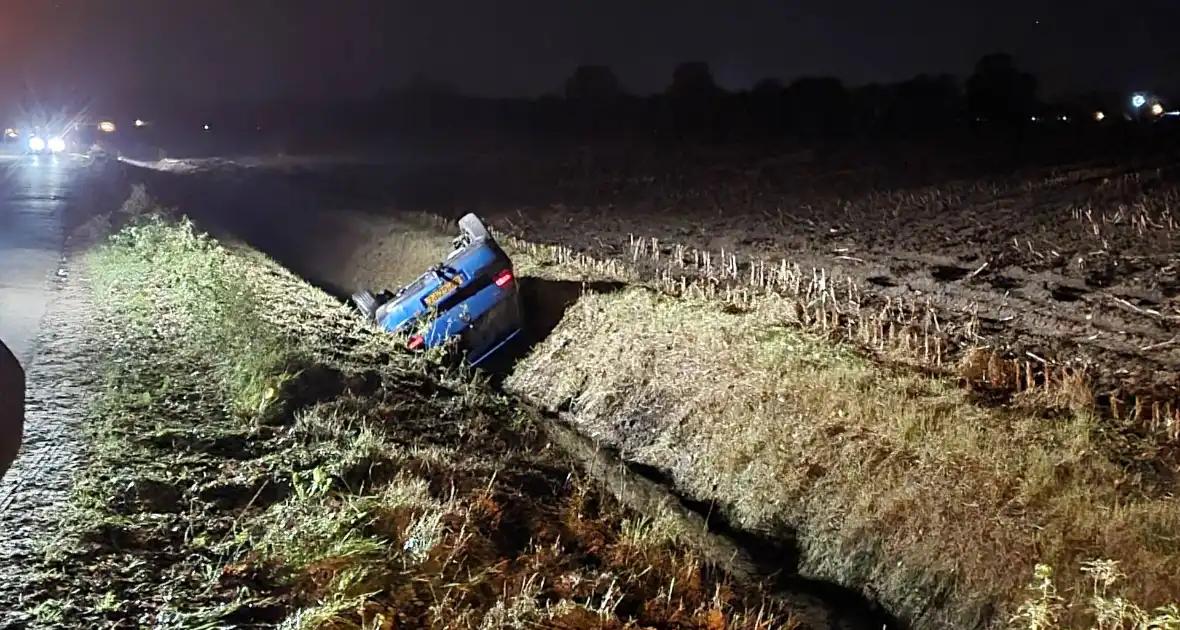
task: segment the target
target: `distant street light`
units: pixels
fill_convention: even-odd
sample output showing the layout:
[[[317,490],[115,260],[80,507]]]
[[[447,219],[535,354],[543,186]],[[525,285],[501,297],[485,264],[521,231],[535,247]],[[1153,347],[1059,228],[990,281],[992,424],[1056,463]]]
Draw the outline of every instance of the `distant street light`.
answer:
[[[1159,103],[1154,103],[1151,107],[1151,111],[1153,115],[1159,116],[1163,114],[1164,110],[1163,106]]]
[[[142,127],[146,125],[147,123],[141,119],[136,119],[133,124],[137,127]]]
[[[1094,115],[1094,119],[1097,121],[1102,121],[1105,117],[1105,116],[1104,112],[1100,111],[1096,111]]]
[[[1146,97],[1142,94],[1134,94],[1131,100],[1133,107],[1137,109],[1141,107],[1146,104]]]
[[[99,130],[106,133],[110,133],[114,132],[116,128],[113,122],[109,121],[101,121],[98,126]]]

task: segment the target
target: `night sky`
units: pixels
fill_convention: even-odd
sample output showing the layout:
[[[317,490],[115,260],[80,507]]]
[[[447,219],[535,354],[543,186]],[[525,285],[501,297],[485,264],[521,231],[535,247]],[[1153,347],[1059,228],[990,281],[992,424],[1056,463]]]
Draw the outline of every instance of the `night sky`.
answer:
[[[582,62],[613,66],[629,90],[645,93],[664,89],[678,60],[707,60],[723,87],[742,88],[767,75],[786,79],[805,74],[836,75],[850,84],[903,79],[923,71],[966,74],[980,54],[996,50],[1012,52],[1021,66],[1039,74],[1046,95],[1102,87],[1122,89],[1180,86],[1180,1],[1146,0],[1127,3],[1068,3],[1057,0],[943,0],[840,1],[736,0],[710,2],[659,0],[203,0],[0,0],[0,86],[10,89],[29,84],[45,95],[71,88],[103,100],[157,95],[206,103],[280,96],[362,96],[403,83],[415,70],[446,81],[467,93],[490,96],[528,96],[558,91],[571,70]]]

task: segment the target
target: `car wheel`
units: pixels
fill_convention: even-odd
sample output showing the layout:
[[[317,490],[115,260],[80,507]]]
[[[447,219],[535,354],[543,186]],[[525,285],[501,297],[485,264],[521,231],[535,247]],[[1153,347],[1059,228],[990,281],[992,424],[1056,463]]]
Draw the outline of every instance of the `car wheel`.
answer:
[[[380,305],[378,297],[368,291],[362,291],[352,295],[352,303],[368,318],[373,320]]]
[[[462,233],[466,235],[471,242],[479,242],[492,239],[490,234],[483,222],[473,213],[468,213],[459,220],[459,227]]]

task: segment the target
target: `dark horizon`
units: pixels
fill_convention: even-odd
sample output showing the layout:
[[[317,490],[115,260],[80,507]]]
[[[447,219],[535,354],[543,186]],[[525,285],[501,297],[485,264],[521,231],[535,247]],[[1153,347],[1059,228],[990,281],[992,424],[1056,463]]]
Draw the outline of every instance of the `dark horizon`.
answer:
[[[787,7],[765,0],[711,7],[654,0],[639,8],[602,1],[553,4],[521,0],[466,7],[456,0],[423,6],[397,1],[341,0],[330,5],[312,0],[216,0],[189,4],[123,0],[58,0],[35,6],[16,0],[2,1],[1,53],[12,62],[0,64],[0,86],[17,91],[30,89],[51,100],[83,95],[105,103],[142,99],[192,103],[196,105],[277,100],[361,99],[401,87],[417,72],[446,83],[460,93],[477,97],[518,98],[560,93],[565,79],[580,65],[606,65],[616,72],[626,90],[641,96],[664,91],[678,62],[707,61],[720,88],[746,90],[764,77],[788,81],[801,76],[835,76],[849,86],[902,81],[922,73],[967,76],[980,56],[997,51],[1013,55],[1019,68],[1037,75],[1042,99],[1092,91],[1173,90],[1180,86],[1180,39],[1171,35],[1180,20],[1180,5],[1162,0],[1148,0],[1123,9],[1077,9],[1049,0],[940,3],[932,8],[911,0],[887,8],[853,3]]]

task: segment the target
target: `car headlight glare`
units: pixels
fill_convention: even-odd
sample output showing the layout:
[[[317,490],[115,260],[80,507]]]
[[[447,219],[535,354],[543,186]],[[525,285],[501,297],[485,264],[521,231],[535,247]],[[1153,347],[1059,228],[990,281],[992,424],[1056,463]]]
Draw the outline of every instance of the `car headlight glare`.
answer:
[[[30,150],[35,151],[43,151],[46,147],[46,143],[44,139],[40,137],[34,136],[29,139],[28,144]]]
[[[52,137],[48,142],[48,148],[53,152],[64,152],[66,148],[66,144],[63,138],[59,137]]]

